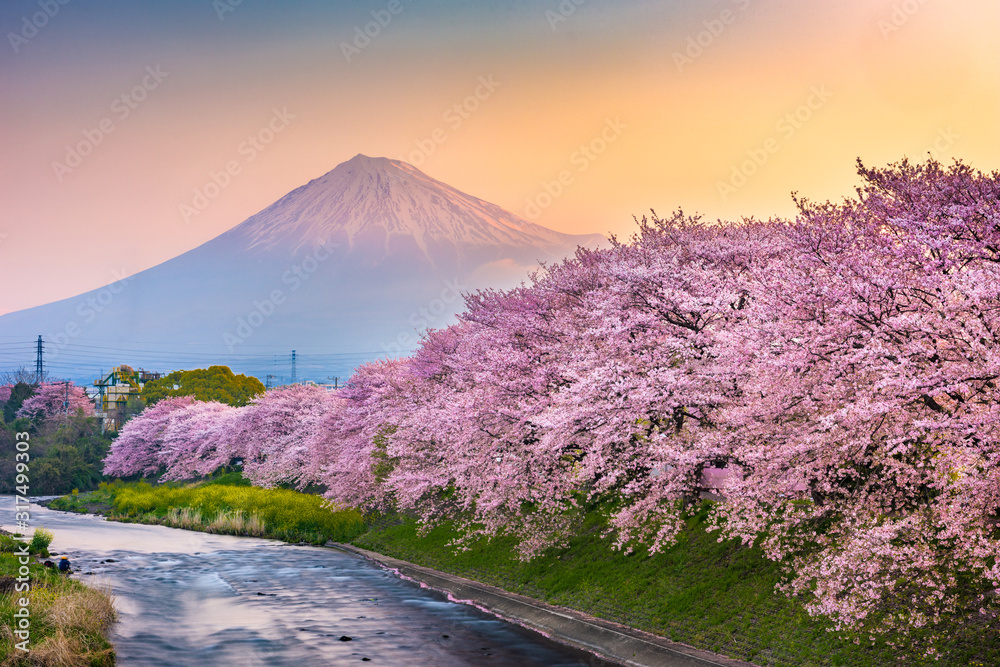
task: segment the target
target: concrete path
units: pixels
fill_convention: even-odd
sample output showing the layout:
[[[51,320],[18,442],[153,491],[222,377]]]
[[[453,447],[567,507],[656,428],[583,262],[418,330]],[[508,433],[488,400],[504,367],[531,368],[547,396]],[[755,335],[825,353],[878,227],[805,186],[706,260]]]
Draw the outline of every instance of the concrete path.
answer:
[[[346,544],[329,543],[336,548],[367,558],[400,575],[447,594],[454,601],[470,604],[509,621],[540,633],[556,641],[594,653],[597,657],[592,664],[597,667],[608,663],[639,667],[757,667],[750,663],[731,659],[681,644],[625,626],[592,617],[576,611],[552,605],[453,575],[437,571]]]

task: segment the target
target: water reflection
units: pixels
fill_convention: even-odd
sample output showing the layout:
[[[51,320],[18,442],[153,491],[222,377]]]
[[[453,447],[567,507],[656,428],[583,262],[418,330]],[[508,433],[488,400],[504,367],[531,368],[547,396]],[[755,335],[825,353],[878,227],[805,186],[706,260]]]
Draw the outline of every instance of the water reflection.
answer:
[[[55,532],[53,550],[70,556],[78,578],[111,583],[121,618],[113,638],[122,665],[268,665],[336,665],[369,662],[375,665],[436,665],[573,666],[599,664],[597,660],[464,605],[455,604],[355,556],[328,549],[287,545],[276,541],[211,535],[162,527],[108,522],[99,517],[67,514],[32,506],[32,527],[45,527]],[[2,517],[8,530],[13,518],[12,509]],[[13,498],[7,497],[5,507],[13,508]]]

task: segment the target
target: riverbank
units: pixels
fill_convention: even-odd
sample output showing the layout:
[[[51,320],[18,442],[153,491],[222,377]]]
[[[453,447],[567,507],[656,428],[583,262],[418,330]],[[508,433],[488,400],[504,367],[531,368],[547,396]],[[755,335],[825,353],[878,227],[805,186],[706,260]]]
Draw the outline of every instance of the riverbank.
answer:
[[[26,543],[9,534],[0,534],[0,654],[0,664],[4,667],[82,665],[94,667],[109,667],[115,664],[115,651],[108,638],[116,616],[109,592],[100,587],[89,587],[52,568],[46,568],[37,558],[37,553],[30,556],[26,583],[18,553]],[[25,652],[16,646],[23,641],[12,632],[17,629],[22,607],[19,603],[22,598],[28,600],[29,635]],[[31,586],[27,591],[17,591],[18,579]],[[49,552],[42,550],[43,557]]]
[[[830,632],[825,621],[808,616],[799,602],[773,591],[782,576],[778,565],[736,542],[720,542],[704,530],[705,513],[692,517],[676,545],[657,555],[614,551],[609,540],[600,536],[605,526],[598,515],[589,516],[565,549],[551,549],[527,563],[517,559],[513,542],[502,538],[474,543],[469,550],[457,552],[448,544],[459,535],[446,524],[419,535],[415,521],[385,522],[351,541],[353,546],[495,587],[546,604],[565,608],[696,648],[765,667],[879,667],[898,663],[949,665],[995,664],[999,652],[978,654],[982,637],[967,635],[953,641],[951,659],[937,662],[907,655],[885,644],[854,644],[850,635]]]
[[[874,639],[831,630],[826,620],[808,616],[799,600],[774,592],[783,575],[778,564],[766,559],[759,550],[745,547],[737,541],[719,542],[715,534],[706,532],[707,507],[689,519],[676,544],[657,555],[617,552],[603,535],[606,525],[599,513],[589,514],[564,549],[550,549],[528,563],[518,560],[513,540],[497,539],[472,543],[469,549],[457,552],[450,543],[460,535],[446,524],[421,534],[414,520],[384,521],[352,541],[353,546],[475,581],[704,650],[767,667],[881,667],[894,664],[978,667],[1000,664],[1000,628],[985,622],[974,625],[953,623],[933,628],[917,628],[908,639],[890,635]],[[922,654],[930,644],[943,654],[940,659]]]
[[[406,517],[380,517],[346,538],[334,539],[380,555],[463,578],[547,605],[577,611],[581,614],[703,650],[766,667],[879,667],[890,664],[971,666],[1000,664],[1000,631],[996,627],[957,625],[945,628],[939,640],[920,628],[909,638],[909,646],[934,644],[946,657],[936,661],[911,648],[892,646],[893,637],[870,639],[831,631],[828,622],[805,613],[801,601],[774,592],[783,575],[779,565],[735,541],[719,542],[713,534],[705,532],[706,510],[692,516],[675,545],[656,555],[617,552],[603,535],[607,526],[599,511],[585,517],[566,549],[550,549],[527,563],[517,559],[514,542],[501,538],[473,543],[468,550],[457,552],[450,544],[458,535],[447,523],[420,535],[414,520]],[[107,487],[104,499],[81,495],[71,503],[76,507],[89,507],[91,502],[115,504],[115,490]],[[134,516],[125,520],[163,523],[164,518],[151,514],[145,518]]]
[[[535,631],[559,642],[594,654],[597,659],[590,664],[624,665],[639,667],[757,667],[749,663],[736,660],[674,642],[618,624],[607,622],[570,609],[548,605],[531,598],[510,593],[498,588],[424,567],[346,544],[334,544],[333,547],[368,559],[404,578],[445,594],[452,600],[477,607],[510,622]]]
[[[292,543],[324,544],[329,541],[348,541],[366,530],[365,518],[356,510],[331,511],[320,497],[287,489],[264,489],[250,486],[237,474],[230,474],[201,482],[185,484],[175,483],[154,486],[145,482],[101,484],[95,492],[67,496],[50,501],[47,506],[56,510],[98,514],[117,521],[159,525],[213,533],[276,539]]]

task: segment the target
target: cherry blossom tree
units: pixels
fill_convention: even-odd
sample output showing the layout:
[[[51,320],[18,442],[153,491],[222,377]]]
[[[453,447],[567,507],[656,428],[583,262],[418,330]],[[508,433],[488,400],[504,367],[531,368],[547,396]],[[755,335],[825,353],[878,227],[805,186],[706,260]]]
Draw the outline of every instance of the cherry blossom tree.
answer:
[[[747,376],[746,397],[726,415],[734,454],[744,475],[730,480],[718,514],[723,531],[752,543],[760,538],[770,558],[793,557],[794,575],[787,590],[812,593],[811,611],[832,616],[843,627],[861,626],[870,614],[888,608],[896,613],[878,616],[881,627],[920,625],[954,614],[976,613],[1000,585],[997,469],[1000,462],[997,381],[1000,376],[1000,174],[982,175],[959,163],[947,170],[933,160],[924,165],[898,164],[885,169],[858,169],[866,184],[857,198],[839,205],[800,202],[800,218],[784,230],[791,247],[788,262],[760,283],[761,318],[736,354],[752,372]]]
[[[316,467],[308,445],[309,439],[317,436],[317,428],[321,418],[335,410],[333,394],[323,388],[311,385],[293,385],[275,389],[257,396],[237,414],[222,436],[226,443],[223,450],[229,458],[243,458],[243,475],[257,485],[271,487],[284,482],[295,483],[303,487],[315,481]]]
[[[83,388],[75,385],[71,382],[43,382],[37,386],[34,395],[26,399],[16,414],[17,417],[25,417],[35,420],[40,420],[63,415],[74,415],[81,413],[91,417],[94,413],[94,403],[86,394]]]
[[[125,424],[112,444],[104,465],[104,475],[126,477],[134,475],[148,476],[161,472],[165,466],[162,456],[164,443],[171,420],[179,413],[196,403],[193,397],[185,396],[165,399],[148,408]]]
[[[340,389],[334,399],[332,410],[324,414],[305,445],[311,457],[306,465],[308,475],[329,488],[326,497],[336,505],[357,507],[365,509],[390,509],[394,504],[397,496],[388,480],[395,472],[398,462],[389,452],[390,438],[406,417],[408,408],[412,406],[416,378],[412,374],[412,362],[407,358],[367,363],[358,368],[345,386]],[[393,442],[393,450],[409,451],[402,441]]]
[[[231,460],[230,443],[234,426],[245,408],[239,408],[215,401],[195,401],[170,413],[158,442],[155,455],[160,467],[164,472],[163,479],[170,480],[184,479],[208,475],[219,468],[229,464]]]

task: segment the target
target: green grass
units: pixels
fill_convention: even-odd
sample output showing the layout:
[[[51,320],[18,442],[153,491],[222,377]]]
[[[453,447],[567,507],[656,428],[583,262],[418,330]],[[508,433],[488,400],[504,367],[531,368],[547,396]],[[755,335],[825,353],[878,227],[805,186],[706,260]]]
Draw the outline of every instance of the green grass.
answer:
[[[114,650],[107,637],[115,616],[110,598],[106,592],[86,586],[52,569],[43,567],[32,559],[29,568],[30,591],[11,591],[0,594],[0,625],[4,630],[15,627],[15,612],[21,607],[16,603],[20,597],[27,596],[30,601],[30,625],[29,654],[18,650],[14,644],[20,640],[5,631],[0,633],[0,663],[6,667],[34,665],[89,665],[93,667],[108,667],[115,664]],[[7,535],[0,535],[0,582],[5,582],[5,590],[15,584],[20,564],[16,555],[9,552],[18,550],[18,540]]]
[[[48,557],[49,553],[47,548],[51,542],[52,536],[52,532],[40,528],[35,530],[35,536],[28,542],[29,554],[34,555],[39,555],[43,557]],[[0,531],[0,553],[5,554],[19,552],[24,543],[19,534],[11,534]]]
[[[238,473],[229,473],[220,477],[192,484],[167,484],[153,486],[146,482],[102,484],[96,492],[57,499],[50,506],[56,509],[71,511],[85,511],[98,506],[106,506],[109,518],[140,523],[155,523],[211,532],[273,538],[293,542],[325,543],[330,540],[347,541],[364,531],[366,526],[363,516],[355,510],[332,511],[321,497],[288,489],[264,489],[250,486]]]
[[[470,550],[457,553],[447,544],[458,535],[449,525],[442,525],[419,537],[414,520],[405,519],[393,526],[388,520],[351,542],[373,551],[451,573],[653,633],[683,643],[761,665],[880,667],[886,665],[1000,665],[1000,629],[950,627],[947,642],[939,646],[951,655],[939,661],[924,660],[888,646],[884,641],[872,646],[868,640],[854,645],[852,636],[827,631],[827,622],[807,615],[800,602],[773,591],[781,576],[779,565],[764,558],[759,550],[744,547],[735,541],[720,542],[705,530],[706,511],[691,518],[676,545],[660,554],[635,553],[628,555],[613,549],[609,540],[600,537],[606,524],[597,513],[586,516],[583,527],[565,549],[551,549],[526,564],[516,558],[514,540],[504,537],[474,543]]]
[[[52,509],[82,513],[108,514],[113,508],[112,503],[117,490],[123,487],[127,484],[118,480],[110,483],[101,482],[96,490],[85,493],[76,492],[53,500],[47,504]]]

